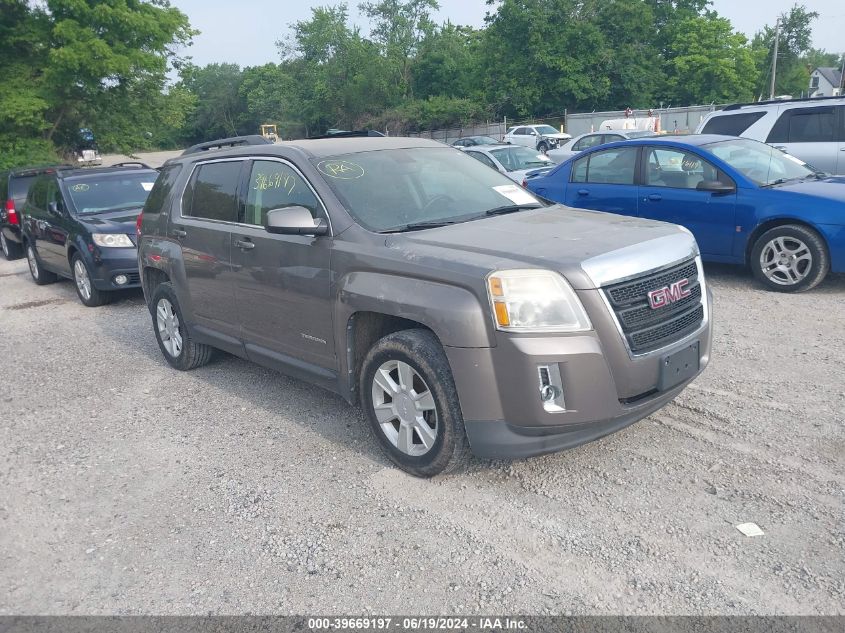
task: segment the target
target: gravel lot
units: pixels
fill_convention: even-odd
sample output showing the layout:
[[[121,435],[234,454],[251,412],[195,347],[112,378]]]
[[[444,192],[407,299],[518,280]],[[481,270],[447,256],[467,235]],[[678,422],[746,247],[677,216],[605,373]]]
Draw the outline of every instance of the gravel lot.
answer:
[[[110,306],[91,310],[81,306],[69,281],[36,288],[23,261],[0,263],[0,346],[4,375],[0,393],[0,614],[400,613],[409,615],[462,613],[789,614],[845,614],[845,277],[832,278],[812,293],[792,296],[764,293],[742,270],[708,267],[716,298],[714,360],[703,376],[667,408],[620,433],[568,452],[516,463],[473,460],[468,471],[429,481],[414,480],[387,464],[357,411],[326,392],[226,355],[192,374],[172,371],[161,358],[140,293],[132,293]],[[755,521],[766,535],[746,538],[735,525]]]

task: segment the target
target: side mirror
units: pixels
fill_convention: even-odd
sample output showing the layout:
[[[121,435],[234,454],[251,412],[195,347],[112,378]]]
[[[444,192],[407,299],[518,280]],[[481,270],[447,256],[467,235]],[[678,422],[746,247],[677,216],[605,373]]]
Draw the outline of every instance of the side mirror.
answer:
[[[292,206],[269,211],[266,219],[265,230],[272,234],[295,235],[307,235],[320,236],[328,233],[328,227],[323,219],[314,219],[311,213],[307,208],[300,206]]]
[[[532,136],[536,136],[538,135],[536,131],[532,130],[528,133]]]
[[[53,215],[60,216],[62,215],[62,210],[60,205],[56,201],[52,201],[48,203],[48,212]]]
[[[707,191],[716,194],[724,195],[731,194],[736,192],[736,186],[732,183],[724,183],[720,181],[702,181],[697,185],[697,189],[701,191]]]

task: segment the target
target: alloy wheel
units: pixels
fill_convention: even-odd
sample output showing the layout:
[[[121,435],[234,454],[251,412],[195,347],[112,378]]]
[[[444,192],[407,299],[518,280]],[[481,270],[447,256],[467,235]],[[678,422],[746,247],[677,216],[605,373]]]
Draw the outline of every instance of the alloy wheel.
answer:
[[[439,423],[433,394],[421,375],[408,364],[397,360],[391,360],[382,364],[374,374],[372,386],[372,400],[375,414],[382,431],[393,446],[406,455],[417,457],[424,455],[432,449],[437,438]]]
[[[156,309],[156,324],[163,345],[168,353],[174,358],[179,357],[183,348],[183,339],[178,316],[171,302],[165,298],[159,300]]]
[[[90,301],[92,294],[92,287],[90,278],[87,269],[81,259],[77,259],[74,264],[74,278],[81,297],[86,301]]]
[[[813,257],[809,247],[800,239],[790,236],[781,236],[773,239],[764,246],[760,254],[760,266],[763,273],[771,282],[784,286],[796,285],[802,281],[810,274],[813,264]]]
[[[26,254],[29,267],[32,276],[35,280],[39,280],[39,269],[34,250],[31,246],[27,246]]]

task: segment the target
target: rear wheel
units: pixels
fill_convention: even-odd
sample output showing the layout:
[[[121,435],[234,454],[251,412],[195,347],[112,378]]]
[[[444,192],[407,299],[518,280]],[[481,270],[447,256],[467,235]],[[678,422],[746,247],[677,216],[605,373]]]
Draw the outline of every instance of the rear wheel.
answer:
[[[0,249],[7,260],[11,261],[20,258],[20,245],[8,241],[5,235],[0,230]]]
[[[58,278],[56,274],[46,270],[42,267],[35,249],[31,244],[26,244],[26,255],[31,275],[34,282],[38,285],[46,285],[55,282]]]
[[[98,290],[93,284],[91,276],[85,263],[80,255],[76,253],[72,260],[72,272],[78,296],[81,302],[88,307],[97,307],[109,303],[112,298],[112,293]]]
[[[390,334],[377,342],[367,355],[362,366],[360,391],[362,402],[372,430],[389,459],[405,471],[420,477],[429,477],[456,469],[467,461],[469,449],[456,389],[447,358],[438,340],[429,330],[415,329]]]
[[[824,279],[830,267],[830,261],[824,241],[818,233],[808,227],[800,225],[782,225],[766,231],[758,238],[753,247],[750,262],[754,275],[763,285],[772,290],[782,292],[800,292],[812,289]]]
[[[214,351],[212,347],[193,340],[185,324],[177,298],[170,282],[158,284],[153,293],[151,300],[153,324],[156,338],[160,348],[168,363],[174,368],[184,371],[195,369],[208,363],[211,359]]]

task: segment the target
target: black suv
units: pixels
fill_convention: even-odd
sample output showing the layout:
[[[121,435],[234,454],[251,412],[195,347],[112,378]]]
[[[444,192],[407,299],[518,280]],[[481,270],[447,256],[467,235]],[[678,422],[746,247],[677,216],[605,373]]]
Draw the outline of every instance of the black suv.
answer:
[[[18,258],[23,254],[20,216],[30,185],[38,176],[55,173],[56,169],[67,169],[69,166],[50,166],[45,167],[20,168],[0,173],[0,230],[0,248],[7,260],[13,260]]]
[[[136,237],[136,221],[158,175],[157,171],[141,163],[123,163],[109,168],[55,170],[36,179],[30,188],[22,214],[22,239],[32,277],[36,284],[43,285],[64,277],[73,279],[80,299],[84,305],[92,307],[108,303],[113,291],[140,286],[137,262]]]

